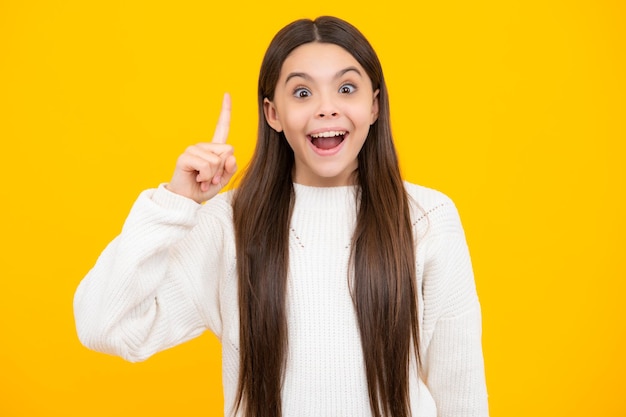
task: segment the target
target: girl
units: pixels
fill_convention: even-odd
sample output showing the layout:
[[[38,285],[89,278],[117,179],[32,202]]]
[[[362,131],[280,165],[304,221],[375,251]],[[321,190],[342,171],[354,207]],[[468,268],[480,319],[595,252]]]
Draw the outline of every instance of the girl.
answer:
[[[226,95],[213,141],[192,146],[179,157],[170,183],[142,193],[134,205],[120,235],[110,243],[76,291],[74,304],[78,334],[85,346],[136,362],[211,330],[222,340],[225,414],[243,416],[488,416],[482,354],[480,309],[463,230],[453,202],[441,193],[402,181],[390,130],[388,96],[380,64],[370,44],[354,26],[330,16],[313,20],[299,20],[283,28],[272,41],[262,63],[258,87],[259,129],[255,154],[237,190],[217,194],[237,170],[232,148],[226,144],[230,115],[230,99]]]

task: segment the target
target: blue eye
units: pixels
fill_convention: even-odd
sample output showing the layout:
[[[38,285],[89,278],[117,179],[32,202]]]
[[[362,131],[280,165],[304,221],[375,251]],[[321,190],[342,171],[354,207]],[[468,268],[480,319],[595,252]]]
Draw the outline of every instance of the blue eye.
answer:
[[[298,98],[305,98],[310,96],[311,94],[311,92],[307,89],[303,87],[299,87],[301,88],[296,88],[293,93],[294,96]]]
[[[356,87],[354,85],[350,84],[345,84],[340,87],[339,92],[343,94],[350,94],[355,92],[356,91]]]

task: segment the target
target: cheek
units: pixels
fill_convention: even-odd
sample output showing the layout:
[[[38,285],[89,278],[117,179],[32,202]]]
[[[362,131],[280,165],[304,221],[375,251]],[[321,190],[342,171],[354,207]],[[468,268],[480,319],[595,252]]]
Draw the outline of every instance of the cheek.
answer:
[[[364,105],[357,112],[353,113],[353,120],[357,127],[366,129],[372,124],[374,119],[373,116],[373,107],[371,106]]]
[[[285,113],[283,119],[284,121],[285,129],[295,133],[303,133],[306,129],[309,118],[307,112],[300,109],[297,111],[293,110]]]

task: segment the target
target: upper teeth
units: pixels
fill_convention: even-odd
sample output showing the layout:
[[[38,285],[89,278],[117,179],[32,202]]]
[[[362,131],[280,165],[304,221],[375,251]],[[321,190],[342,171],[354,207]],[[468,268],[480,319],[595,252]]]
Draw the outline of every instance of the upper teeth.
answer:
[[[325,131],[327,132],[322,132],[314,134],[311,134],[311,138],[328,137],[341,136],[345,135],[346,132],[344,131]]]

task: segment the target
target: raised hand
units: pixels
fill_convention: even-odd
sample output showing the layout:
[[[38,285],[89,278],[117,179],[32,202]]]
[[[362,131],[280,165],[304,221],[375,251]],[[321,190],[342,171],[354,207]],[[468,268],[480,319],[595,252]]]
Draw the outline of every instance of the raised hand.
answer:
[[[201,203],[208,200],[217,194],[231,179],[237,168],[232,146],[226,144],[229,131],[231,110],[231,100],[227,92],[223,99],[221,111],[211,143],[201,143],[188,147],[183,154],[179,156],[173,176],[167,187],[171,191]]]

